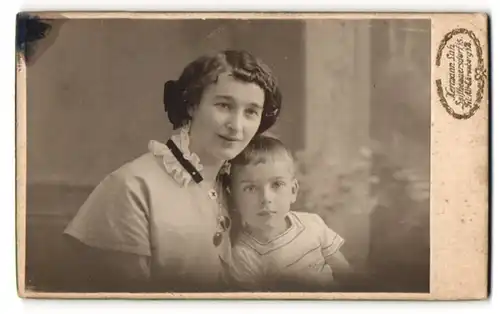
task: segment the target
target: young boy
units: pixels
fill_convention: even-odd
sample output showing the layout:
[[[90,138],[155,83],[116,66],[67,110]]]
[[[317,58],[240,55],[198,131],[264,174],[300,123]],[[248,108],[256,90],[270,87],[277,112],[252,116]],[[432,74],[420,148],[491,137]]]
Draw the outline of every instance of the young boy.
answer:
[[[291,204],[295,203],[299,186],[294,174],[294,161],[290,152],[278,139],[264,135],[257,135],[243,152],[232,160],[229,186],[230,204],[235,214],[234,225],[237,234],[233,246],[233,263],[231,269],[232,277],[240,288],[254,290],[297,290],[301,291],[326,290],[334,287],[334,278],[338,275],[346,274],[349,270],[349,264],[339,250],[344,241],[340,236],[330,229],[318,215],[311,213],[290,211]]]

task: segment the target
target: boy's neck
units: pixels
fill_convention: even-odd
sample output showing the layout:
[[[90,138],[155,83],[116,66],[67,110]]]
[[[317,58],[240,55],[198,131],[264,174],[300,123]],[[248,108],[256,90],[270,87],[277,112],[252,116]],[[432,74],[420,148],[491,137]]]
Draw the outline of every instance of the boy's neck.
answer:
[[[257,227],[253,227],[249,225],[246,226],[247,232],[260,242],[268,242],[273,240],[284,232],[291,227],[291,223],[288,217],[286,217],[281,221],[271,226]]]

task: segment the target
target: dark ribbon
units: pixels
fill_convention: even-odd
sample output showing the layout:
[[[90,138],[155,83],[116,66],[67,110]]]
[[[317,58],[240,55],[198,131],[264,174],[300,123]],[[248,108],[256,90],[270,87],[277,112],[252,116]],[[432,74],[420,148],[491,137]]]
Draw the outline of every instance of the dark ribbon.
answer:
[[[203,179],[203,178],[196,168],[193,165],[193,164],[184,158],[183,154],[173,141],[169,139],[166,144],[174,156],[179,162],[183,167],[191,176],[196,183],[200,183]]]
[[[196,168],[192,164],[192,163],[185,159],[181,151],[171,139],[169,139],[166,144],[174,156],[184,168],[191,175],[193,179],[196,183],[200,183],[203,179],[203,178]],[[217,248],[221,244],[222,240],[222,234],[227,231],[230,227],[231,222],[230,218],[226,216],[223,216],[218,218],[218,224],[222,231],[218,231],[214,234],[213,239],[213,243]]]

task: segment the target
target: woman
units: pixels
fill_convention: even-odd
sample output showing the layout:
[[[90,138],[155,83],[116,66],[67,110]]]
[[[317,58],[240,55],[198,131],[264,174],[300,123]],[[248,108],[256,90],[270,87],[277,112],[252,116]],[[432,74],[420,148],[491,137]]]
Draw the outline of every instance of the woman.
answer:
[[[275,123],[281,109],[281,95],[271,71],[260,61],[245,51],[224,51],[217,54],[199,58],[187,66],[177,81],[169,81],[165,84],[164,97],[165,109],[176,133],[165,143],[150,141],[149,152],[126,164],[106,177],[91,194],[65,232],[81,250],[78,259],[84,265],[77,270],[87,290],[102,291],[199,291],[224,289],[224,270],[230,258],[229,217],[221,191],[221,178],[227,161],[239,154],[255,134],[262,133]]]

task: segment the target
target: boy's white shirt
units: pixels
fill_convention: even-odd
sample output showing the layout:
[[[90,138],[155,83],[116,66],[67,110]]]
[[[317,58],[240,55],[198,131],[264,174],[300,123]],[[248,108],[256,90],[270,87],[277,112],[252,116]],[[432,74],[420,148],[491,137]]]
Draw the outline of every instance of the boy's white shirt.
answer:
[[[283,282],[291,282],[302,285],[321,287],[325,287],[333,284],[333,277],[331,267],[326,263],[325,258],[337,252],[344,243],[344,239],[326,225],[319,215],[311,213],[290,211],[288,216],[292,225],[286,231],[267,243],[262,243],[246,232],[242,232],[234,244],[232,255],[233,261],[231,271],[233,279],[243,288],[264,289]]]

